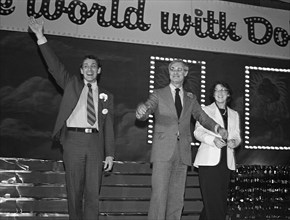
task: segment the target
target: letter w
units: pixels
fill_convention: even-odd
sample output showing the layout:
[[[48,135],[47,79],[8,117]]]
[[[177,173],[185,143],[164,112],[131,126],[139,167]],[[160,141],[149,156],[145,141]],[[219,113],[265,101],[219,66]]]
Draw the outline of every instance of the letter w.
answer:
[[[183,36],[187,34],[190,28],[191,22],[191,16],[186,14],[183,15],[183,19],[184,23],[183,29],[180,29],[179,22],[180,24],[180,14],[177,14],[173,13],[172,25],[170,29],[169,26],[169,13],[167,12],[161,12],[161,29],[163,33],[167,34],[171,34],[175,31],[176,31],[178,35]]]

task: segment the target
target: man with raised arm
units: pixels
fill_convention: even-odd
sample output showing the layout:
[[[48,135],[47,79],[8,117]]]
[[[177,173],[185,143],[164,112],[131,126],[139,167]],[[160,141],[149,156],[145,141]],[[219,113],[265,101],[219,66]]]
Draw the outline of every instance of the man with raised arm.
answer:
[[[99,195],[103,170],[108,171],[112,169],[115,150],[114,143],[113,116],[113,95],[98,86],[97,77],[101,72],[101,65],[99,59],[93,55],[88,55],[84,57],[80,69],[80,77],[69,73],[49,46],[48,42],[43,33],[43,22],[37,21],[34,17],[30,17],[29,22],[29,26],[36,36],[40,51],[48,67],[49,71],[63,91],[63,95],[53,133],[53,137],[60,140],[63,147],[63,158],[65,170],[69,217],[72,220],[97,220],[99,216]]]

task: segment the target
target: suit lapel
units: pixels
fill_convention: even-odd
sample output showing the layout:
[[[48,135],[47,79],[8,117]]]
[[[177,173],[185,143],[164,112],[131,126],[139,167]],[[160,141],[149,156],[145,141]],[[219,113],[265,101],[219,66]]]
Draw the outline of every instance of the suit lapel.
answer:
[[[232,111],[227,107],[228,117],[228,130],[227,128],[228,132],[232,130],[232,128],[234,120],[232,119],[234,119],[234,115]]]
[[[180,118],[181,118],[185,115],[187,110],[189,110],[190,101],[190,97],[187,96],[187,93],[184,89],[183,91],[183,106]]]
[[[176,109],[175,106],[171,91],[170,87],[168,86],[164,88],[162,95],[165,101],[165,103],[169,108],[176,116],[177,117]]]
[[[73,99],[68,100],[67,104],[68,104],[70,110],[69,110],[68,114],[71,114],[71,112],[75,107],[76,106],[79,99],[82,91],[84,87],[84,83],[83,80],[76,80],[75,82],[74,80],[74,85],[70,88],[72,88],[71,92],[72,92],[76,95],[72,96]],[[69,115],[68,116],[69,118]]]
[[[77,99],[78,102],[81,93],[84,87],[84,81],[83,80],[79,80],[77,84],[76,85]]]
[[[103,93],[103,92],[102,88],[98,87],[98,119],[99,129],[100,127],[101,126],[103,122],[103,118],[104,114],[102,114],[102,110],[106,108],[104,100],[99,98],[101,93]]]

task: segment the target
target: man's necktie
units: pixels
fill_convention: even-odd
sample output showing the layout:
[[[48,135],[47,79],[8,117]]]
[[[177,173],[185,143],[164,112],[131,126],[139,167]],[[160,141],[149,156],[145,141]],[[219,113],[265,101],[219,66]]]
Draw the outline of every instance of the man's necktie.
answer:
[[[88,86],[88,90],[87,105],[87,120],[89,124],[93,126],[94,125],[96,121],[96,117],[94,105],[92,89],[91,86],[93,86],[89,83],[86,85]]]
[[[181,114],[182,110],[182,105],[179,93],[180,89],[178,88],[176,88],[175,91],[176,91],[175,94],[175,104],[178,117],[179,118]]]

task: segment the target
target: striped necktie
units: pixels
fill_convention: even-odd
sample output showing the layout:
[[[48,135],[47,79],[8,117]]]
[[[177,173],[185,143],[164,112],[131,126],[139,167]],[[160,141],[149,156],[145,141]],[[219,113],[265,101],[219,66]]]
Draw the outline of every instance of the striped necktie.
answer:
[[[89,83],[86,85],[88,86],[88,90],[87,105],[87,119],[88,123],[92,126],[95,124],[96,120],[95,108],[94,106],[93,95],[91,86],[93,86]]]

